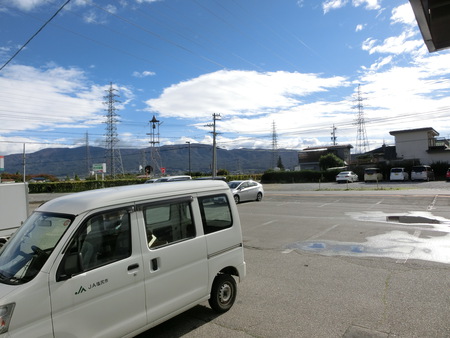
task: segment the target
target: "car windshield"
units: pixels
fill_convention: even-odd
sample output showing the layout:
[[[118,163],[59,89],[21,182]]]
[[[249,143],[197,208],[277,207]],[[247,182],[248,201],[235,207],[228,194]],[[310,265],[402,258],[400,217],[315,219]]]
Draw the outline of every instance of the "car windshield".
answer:
[[[20,284],[25,283],[33,279],[39,272],[58,242],[72,222],[75,216],[50,213],[34,212],[26,221],[22,226],[4,246],[0,252],[0,283],[11,284]]]
[[[390,172],[399,173],[403,171],[401,168],[394,168],[390,170],[392,171]]]
[[[422,172],[426,170],[425,167],[413,167],[412,171],[415,172]]]
[[[377,169],[367,169],[366,168],[365,173],[370,175],[375,174],[379,172]]]
[[[240,182],[229,182],[228,184],[231,189],[234,189],[238,187],[242,182],[238,181]]]

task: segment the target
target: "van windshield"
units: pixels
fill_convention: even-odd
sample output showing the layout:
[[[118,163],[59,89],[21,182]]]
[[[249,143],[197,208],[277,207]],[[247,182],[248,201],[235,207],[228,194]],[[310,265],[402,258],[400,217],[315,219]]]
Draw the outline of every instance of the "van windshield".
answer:
[[[7,243],[5,244],[0,252],[0,283],[11,284],[23,284],[33,279],[38,273],[67,229],[73,221],[74,216],[70,215],[57,214],[51,213],[36,212],[31,215]]]
[[[413,167],[412,171],[415,172],[421,172],[426,171],[426,168],[424,167]]]

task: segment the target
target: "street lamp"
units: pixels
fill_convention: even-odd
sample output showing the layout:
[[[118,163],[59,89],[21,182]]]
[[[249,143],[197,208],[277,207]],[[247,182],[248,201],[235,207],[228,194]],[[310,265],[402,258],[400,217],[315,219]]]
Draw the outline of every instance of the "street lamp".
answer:
[[[189,175],[191,175],[191,142],[187,141],[186,143],[188,144],[188,149],[189,149],[188,153],[189,165]]]

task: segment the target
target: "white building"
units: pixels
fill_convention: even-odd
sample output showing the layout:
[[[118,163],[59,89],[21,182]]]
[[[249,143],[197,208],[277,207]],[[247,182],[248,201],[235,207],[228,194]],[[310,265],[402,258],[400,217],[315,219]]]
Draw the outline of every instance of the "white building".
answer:
[[[439,133],[431,127],[424,128],[404,130],[392,131],[389,133],[395,137],[395,142],[397,157],[398,159],[409,160],[418,160],[422,164],[429,164],[437,162],[450,162],[450,149],[448,139],[438,137]]]

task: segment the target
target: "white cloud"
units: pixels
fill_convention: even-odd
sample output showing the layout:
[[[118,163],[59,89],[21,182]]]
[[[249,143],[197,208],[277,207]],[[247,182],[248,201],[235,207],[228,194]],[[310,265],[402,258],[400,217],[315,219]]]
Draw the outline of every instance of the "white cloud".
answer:
[[[345,6],[347,4],[348,0],[328,0],[322,3],[323,12],[325,14],[332,10],[341,8]]]
[[[426,121],[427,125],[434,127],[438,130],[448,130],[450,123],[447,118],[450,105],[450,82],[448,78],[450,71],[446,65],[450,64],[450,53],[433,56],[421,57],[409,66],[395,66],[388,68],[383,72],[368,71],[361,78],[362,84],[361,89],[365,98],[367,126],[371,128],[371,137],[386,135],[386,130],[417,128],[422,125],[420,121]],[[381,60],[380,63],[389,61]],[[369,121],[379,121],[374,123]]]
[[[47,0],[8,0],[10,1],[9,5],[13,7],[16,7],[22,10],[28,11],[32,10],[37,7],[47,4]]]
[[[365,5],[365,9],[370,10],[377,10],[381,8],[380,4],[380,0],[353,0],[352,3],[354,7],[363,6]]]
[[[156,75],[156,73],[151,71],[144,71],[142,72],[134,71],[132,75],[133,76],[138,78],[142,78],[150,76],[152,76]]]
[[[362,69],[364,70],[377,71],[384,67],[384,66],[392,64],[393,58],[392,54],[391,56],[390,54],[389,56],[382,58],[377,59],[375,63],[373,64],[368,68],[363,66]]]
[[[315,74],[290,73],[281,71],[277,72],[260,73],[253,71],[222,71],[202,75],[194,79],[177,84],[165,89],[159,98],[147,100],[148,110],[158,112],[161,116],[199,119],[214,113],[220,113],[230,116],[260,116],[299,105],[302,98],[314,93],[325,92],[329,88],[337,87],[346,85],[346,78],[340,77],[322,78]]]
[[[405,24],[411,26],[417,26],[417,23],[411,6],[408,2],[404,4],[397,7],[392,10],[391,22],[392,24],[397,23]]]
[[[322,3],[322,7],[325,14],[332,10],[339,9],[346,6],[348,4],[349,0],[327,0]],[[363,6],[364,6],[365,9],[370,10],[377,10],[381,9],[380,0],[352,0],[352,6],[356,7]]]
[[[365,27],[367,25],[363,24],[365,25],[361,24],[358,24],[355,29],[355,32],[362,31]]]
[[[99,120],[99,114],[104,108],[100,99],[105,95],[102,88],[95,86],[86,86],[84,72],[74,68],[50,67],[43,69],[37,69],[29,66],[11,65],[3,70],[0,79],[0,112],[4,114],[1,127],[3,135],[22,130],[32,130],[42,128],[51,128],[72,123],[72,129],[76,123],[77,127],[84,126]]]
[[[369,38],[364,41],[362,45],[362,49],[369,52],[369,54],[379,53],[392,54],[398,54],[410,53],[416,51],[424,45],[423,40],[418,39],[416,40],[408,40],[414,35],[412,32],[404,31],[398,36],[390,37],[385,39],[381,44],[377,44],[377,40]]]
[[[151,3],[160,1],[162,0],[136,0],[136,2],[140,4],[143,3]]]

